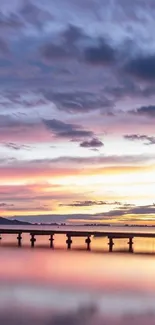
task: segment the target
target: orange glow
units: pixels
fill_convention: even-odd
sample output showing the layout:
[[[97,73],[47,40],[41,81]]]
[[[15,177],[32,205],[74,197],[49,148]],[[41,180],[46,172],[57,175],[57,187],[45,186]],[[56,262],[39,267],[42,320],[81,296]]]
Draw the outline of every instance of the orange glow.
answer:
[[[87,169],[78,167],[67,168],[55,166],[49,167],[48,165],[37,168],[32,166],[19,168],[0,168],[1,183],[0,188],[1,201],[0,210],[1,216],[39,215],[62,214],[70,215],[75,214],[93,214],[100,213],[103,217],[92,220],[83,218],[77,221],[81,223],[94,222],[102,223],[106,222],[115,223],[128,223],[133,222],[137,216],[137,222],[142,224],[146,222],[154,224],[154,216],[145,214],[141,216],[126,214],[122,218],[119,214],[115,217],[115,209],[119,209],[116,203],[111,205],[111,201],[118,201],[122,204],[127,203],[131,203],[137,205],[144,205],[151,204],[154,198],[155,169],[155,165],[147,166],[110,166],[94,168],[89,165]],[[102,205],[95,204],[89,205],[73,205],[77,201],[88,201],[90,200],[94,202],[99,201],[106,201],[110,204]],[[114,215],[105,218],[104,214],[114,209]],[[66,216],[66,221],[73,222],[77,222],[74,218]],[[145,190],[142,184],[145,183]]]

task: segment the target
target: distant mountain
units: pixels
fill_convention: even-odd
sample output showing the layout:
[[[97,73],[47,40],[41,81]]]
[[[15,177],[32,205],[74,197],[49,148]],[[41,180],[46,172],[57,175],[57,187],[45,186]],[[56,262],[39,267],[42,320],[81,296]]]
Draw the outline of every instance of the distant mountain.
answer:
[[[19,221],[15,219],[13,220],[1,217],[0,218],[0,225],[31,225],[31,223],[22,221]]]

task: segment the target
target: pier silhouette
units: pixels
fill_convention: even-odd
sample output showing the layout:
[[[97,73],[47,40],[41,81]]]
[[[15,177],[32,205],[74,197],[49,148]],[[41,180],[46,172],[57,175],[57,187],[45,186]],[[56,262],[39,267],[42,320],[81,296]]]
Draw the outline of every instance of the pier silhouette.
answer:
[[[103,237],[108,239],[109,252],[113,252],[113,249],[115,244],[115,240],[118,239],[128,239],[128,251],[129,253],[133,253],[134,238],[155,238],[155,233],[147,232],[138,232],[108,231],[81,231],[73,230],[69,231],[61,229],[60,228],[56,230],[50,231],[52,230],[44,230],[40,229],[34,230],[26,229],[22,228],[24,229],[0,229],[0,240],[4,239],[3,238],[3,235],[8,234],[6,235],[11,234],[11,235],[16,234],[17,236],[17,241],[18,247],[22,247],[22,235],[25,234],[29,234],[30,236],[30,245],[33,249],[34,248],[37,241],[37,236],[49,236],[50,248],[54,250],[54,236],[59,234],[66,235],[66,247],[69,251],[72,247],[72,244],[75,237],[80,237],[84,238],[87,251],[91,250],[91,242],[93,237]]]

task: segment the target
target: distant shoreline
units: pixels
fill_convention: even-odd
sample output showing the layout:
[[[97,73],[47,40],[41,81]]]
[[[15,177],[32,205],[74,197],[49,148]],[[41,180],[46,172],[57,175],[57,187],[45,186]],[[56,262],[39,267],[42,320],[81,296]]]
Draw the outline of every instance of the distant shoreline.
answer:
[[[149,225],[125,224],[108,224],[92,223],[76,224],[58,223],[54,222],[48,223],[38,222],[33,223],[31,222],[21,221],[16,219],[12,219],[0,217],[0,225],[11,226],[21,226],[19,225],[26,226],[48,226],[65,227],[69,226],[74,227],[133,227],[148,228],[155,227],[155,225]]]

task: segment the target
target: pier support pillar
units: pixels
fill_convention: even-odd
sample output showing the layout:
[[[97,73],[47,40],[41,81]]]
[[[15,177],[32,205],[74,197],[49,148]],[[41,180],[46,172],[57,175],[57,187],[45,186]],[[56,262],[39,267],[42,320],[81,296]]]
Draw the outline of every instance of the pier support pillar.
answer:
[[[35,235],[33,234],[31,234],[31,240],[30,238],[31,243],[31,247],[34,247],[34,245],[36,241]]]
[[[113,243],[113,238],[112,237],[108,237],[109,239],[109,244],[108,242],[109,248],[109,252],[112,252],[113,251],[114,241]]]
[[[85,242],[87,245],[87,250],[90,250],[91,239],[89,238],[92,236],[88,236],[85,241]]]
[[[17,237],[18,243],[18,247],[21,247],[22,241],[22,236],[20,232]]]
[[[67,235],[66,245],[67,243],[67,248],[70,249],[71,249],[72,240],[70,235],[67,234],[66,237]]]
[[[128,245],[129,243],[129,252],[132,253],[133,253],[133,237],[130,237],[129,240]]]
[[[49,242],[50,240],[50,246],[53,250],[54,246],[54,243],[53,245],[54,239],[54,234],[51,234],[50,237]]]

